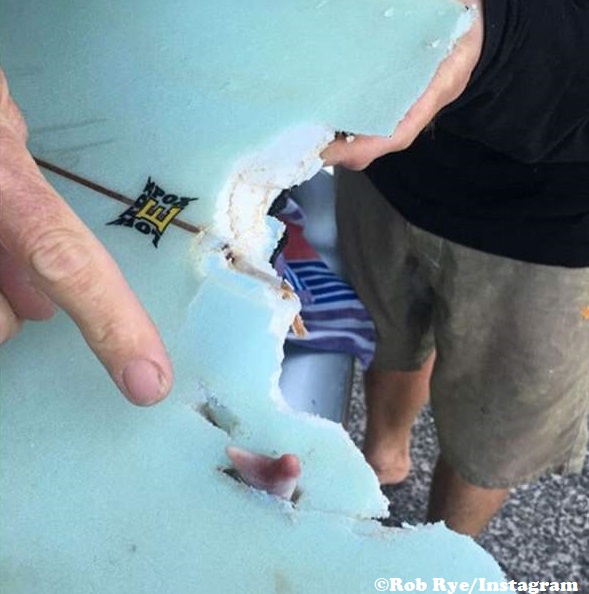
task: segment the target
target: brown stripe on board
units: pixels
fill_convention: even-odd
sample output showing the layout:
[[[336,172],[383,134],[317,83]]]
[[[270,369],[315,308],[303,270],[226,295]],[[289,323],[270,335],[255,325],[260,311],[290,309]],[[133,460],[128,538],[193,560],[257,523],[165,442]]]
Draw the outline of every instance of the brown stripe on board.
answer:
[[[128,206],[133,205],[135,201],[121,194],[111,190],[50,163],[38,158],[33,157],[38,166],[76,183],[88,188],[98,193],[123,203]],[[178,220],[174,220],[170,223],[191,233],[199,233],[200,229],[194,225]]]

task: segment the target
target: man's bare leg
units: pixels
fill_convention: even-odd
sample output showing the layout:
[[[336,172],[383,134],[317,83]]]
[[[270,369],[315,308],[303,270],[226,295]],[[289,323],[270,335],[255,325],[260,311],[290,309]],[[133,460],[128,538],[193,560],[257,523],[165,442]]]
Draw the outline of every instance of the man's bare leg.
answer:
[[[435,468],[431,487],[428,514],[428,521],[431,522],[443,520],[449,528],[457,532],[475,537],[479,535],[495,514],[499,511],[508,495],[508,489],[489,489],[476,486],[464,480],[440,457]]]
[[[376,473],[381,484],[396,484],[402,482],[408,475],[411,467],[410,448],[411,428],[418,414],[429,398],[429,383],[435,355],[432,353],[419,371],[386,371],[370,370],[364,375],[367,412],[367,424],[363,450],[365,457]]]

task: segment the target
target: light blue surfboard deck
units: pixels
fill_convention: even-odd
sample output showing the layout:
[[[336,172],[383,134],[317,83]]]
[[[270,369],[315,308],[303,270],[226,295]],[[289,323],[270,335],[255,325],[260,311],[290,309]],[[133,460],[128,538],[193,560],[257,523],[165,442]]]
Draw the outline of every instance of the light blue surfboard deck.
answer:
[[[386,514],[387,506],[372,472],[339,424],[292,411],[280,396],[278,385],[283,339],[299,305],[287,297],[266,261],[282,228],[264,215],[279,192],[312,176],[321,166],[319,154],[336,130],[388,134],[421,92],[469,18],[461,6],[445,0],[239,2],[235,0],[58,2],[0,0],[0,60],[30,127],[30,146],[50,181],[109,249],[160,329],[175,367],[175,387],[167,401],[150,409],[134,408],[120,396],[65,314],[43,324],[30,324],[0,352],[0,589],[3,594],[275,593],[374,592],[377,578],[467,581],[502,578],[496,563],[471,541],[438,525],[386,530],[372,518]],[[237,482],[224,471],[231,465],[224,451],[228,443],[275,456],[289,451],[300,456],[303,472],[296,502],[283,502]]]
[[[465,29],[468,19],[461,6],[441,0],[371,0],[359,6],[356,0],[290,0],[282,2],[221,0],[211,2],[189,0],[136,2],[132,0],[95,2],[80,1],[2,0],[2,56],[16,100],[21,103],[31,130],[30,148],[36,156],[129,197],[136,199],[149,175],[164,189],[177,195],[200,198],[199,204],[186,209],[181,218],[198,226],[210,224],[217,198],[241,169],[247,177],[269,183],[266,172],[252,169],[250,159],[266,163],[255,155],[277,143],[292,155],[296,130],[303,129],[298,149],[301,154],[323,143],[334,129],[388,135],[424,88],[452,40]],[[274,166],[273,178],[279,186],[293,181],[285,170]],[[311,170],[319,164],[309,156]]]

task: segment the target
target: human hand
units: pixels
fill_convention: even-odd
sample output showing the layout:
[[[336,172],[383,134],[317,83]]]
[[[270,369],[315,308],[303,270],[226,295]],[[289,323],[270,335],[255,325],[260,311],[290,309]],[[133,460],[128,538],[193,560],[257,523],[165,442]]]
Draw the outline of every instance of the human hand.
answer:
[[[389,137],[357,135],[351,142],[345,138],[336,138],[323,152],[321,156],[326,166],[338,165],[354,170],[361,170],[367,167],[373,160],[386,154],[408,148],[418,135],[434,118],[441,109],[459,97],[464,90],[481,54],[484,31],[482,13],[482,0],[460,0],[466,5],[472,6],[476,9],[474,23],[467,33],[460,38],[449,56],[441,63],[432,80],[423,94],[410,109]]]
[[[0,344],[17,334],[24,320],[45,320],[52,316],[56,305],[62,308],[76,323],[89,346],[106,368],[117,386],[132,403],[149,406],[166,396],[171,386],[172,368],[164,346],[153,323],[126,282],[116,264],[101,244],[45,179],[26,148],[27,128],[22,114],[10,96],[4,73],[0,69]]]

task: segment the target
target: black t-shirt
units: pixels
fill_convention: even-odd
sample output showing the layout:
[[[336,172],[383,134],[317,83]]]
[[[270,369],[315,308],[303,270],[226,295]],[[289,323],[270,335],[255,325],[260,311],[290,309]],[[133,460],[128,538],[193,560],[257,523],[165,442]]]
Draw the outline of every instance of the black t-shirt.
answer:
[[[380,158],[367,169],[368,175],[383,194],[412,223],[451,240],[487,252],[535,263],[573,267],[589,267],[589,0],[485,0],[485,38],[481,58],[467,88],[460,98],[442,111],[431,126],[419,136],[409,149]]]

